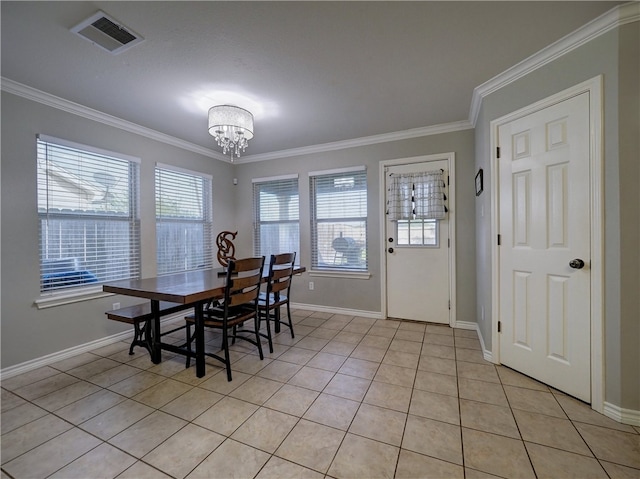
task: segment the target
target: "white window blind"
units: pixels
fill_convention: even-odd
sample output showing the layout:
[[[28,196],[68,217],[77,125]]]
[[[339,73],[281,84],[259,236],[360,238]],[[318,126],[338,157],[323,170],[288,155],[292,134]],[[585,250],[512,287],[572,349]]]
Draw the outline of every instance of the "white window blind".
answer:
[[[157,263],[157,271],[159,275],[191,270],[211,268],[213,264],[213,251],[215,247],[212,232],[212,184],[210,176],[184,170],[164,165],[157,165],[155,172]]]
[[[347,170],[338,170],[327,173],[310,173],[311,218],[312,222],[311,238],[312,242],[312,268],[320,270],[368,271],[367,252],[367,183],[366,170],[359,168]]]
[[[257,179],[253,181],[254,225],[254,254],[260,256],[264,255],[267,262],[272,254],[291,252],[296,252],[296,263],[299,263],[300,236],[298,179],[297,175],[293,177],[284,177],[268,179]]]
[[[41,135],[37,139],[37,170],[40,261],[40,288],[42,293],[50,293],[102,282],[140,277],[140,225],[138,213],[138,161],[93,148],[47,137]]]

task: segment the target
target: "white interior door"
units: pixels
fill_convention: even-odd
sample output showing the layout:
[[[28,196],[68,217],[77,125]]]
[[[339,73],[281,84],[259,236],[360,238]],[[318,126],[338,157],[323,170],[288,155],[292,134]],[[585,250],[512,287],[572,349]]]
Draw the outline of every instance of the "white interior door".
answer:
[[[449,324],[449,214],[444,220],[390,221],[387,217],[385,230],[387,317],[402,319]],[[432,161],[385,167],[385,190],[392,174],[410,173],[444,169],[447,178],[448,160]],[[448,185],[445,190],[448,197]]]
[[[499,216],[501,243],[499,248],[500,280],[500,359],[502,363],[589,403],[591,398],[590,265],[590,204],[589,93],[583,93],[574,97],[500,126],[498,132],[499,154]]]

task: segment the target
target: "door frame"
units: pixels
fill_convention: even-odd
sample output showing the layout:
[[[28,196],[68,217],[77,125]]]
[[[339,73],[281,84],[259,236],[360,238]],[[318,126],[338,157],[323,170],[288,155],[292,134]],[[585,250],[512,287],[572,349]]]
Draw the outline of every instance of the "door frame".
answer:
[[[604,259],[603,248],[604,244],[603,201],[603,131],[602,122],[603,114],[602,95],[603,79],[600,75],[525,107],[490,122],[491,202],[492,288],[492,361],[496,364],[500,364],[500,340],[498,330],[498,321],[500,317],[500,259],[497,239],[500,232],[499,215],[499,186],[497,148],[499,127],[505,124],[581,94],[588,93],[590,114],[589,123],[590,181],[589,186],[590,208],[590,264],[591,274],[590,278],[591,378],[591,408],[604,414],[604,327],[603,292]]]
[[[385,167],[442,160],[447,160],[449,175],[449,190],[447,200],[449,226],[448,230],[450,243],[449,250],[449,299],[450,303],[449,318],[449,327],[456,327],[456,250],[455,217],[456,208],[455,203],[455,188],[456,184],[455,167],[455,152],[444,153],[380,161],[379,166],[380,233],[381,243],[380,259],[381,271],[381,311],[383,318],[387,319],[387,277],[386,254],[386,182]]]

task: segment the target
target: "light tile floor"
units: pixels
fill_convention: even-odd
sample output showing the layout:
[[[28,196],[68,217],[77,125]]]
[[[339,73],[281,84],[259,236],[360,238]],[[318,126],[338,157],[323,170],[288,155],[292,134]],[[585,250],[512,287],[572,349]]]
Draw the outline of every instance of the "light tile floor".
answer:
[[[475,332],[434,325],[295,311],[296,338],[292,340],[286,327],[276,338],[275,351],[260,362],[254,347],[239,341],[233,348],[233,382],[228,382],[219,362],[208,359],[206,377],[197,379],[193,367],[184,369],[184,358],[163,353],[163,363],[154,366],[143,348],[128,356],[128,342],[120,342],[2,381],[1,452],[2,478],[218,478],[489,478],[493,477],[584,478],[640,478],[640,428],[620,424],[591,410],[587,405],[511,370],[485,361]],[[172,335],[176,343],[182,341],[182,331]],[[208,333],[211,348],[219,339]]]

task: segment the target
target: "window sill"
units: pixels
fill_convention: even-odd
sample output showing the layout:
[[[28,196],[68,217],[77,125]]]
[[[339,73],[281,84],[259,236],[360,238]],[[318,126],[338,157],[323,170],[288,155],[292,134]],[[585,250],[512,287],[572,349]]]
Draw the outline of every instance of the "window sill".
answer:
[[[312,270],[308,272],[309,276],[319,277],[336,278],[353,279],[366,280],[370,279],[371,275],[369,272],[340,271],[316,270]]]
[[[79,302],[100,298],[113,295],[113,293],[108,293],[103,291],[101,286],[95,286],[93,287],[77,289],[47,295],[43,295],[34,301],[34,303],[38,309],[44,309]]]

